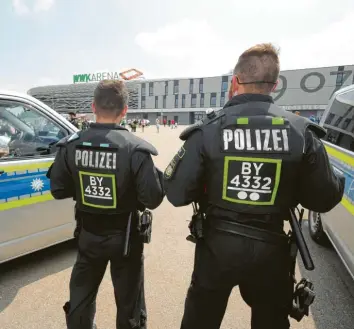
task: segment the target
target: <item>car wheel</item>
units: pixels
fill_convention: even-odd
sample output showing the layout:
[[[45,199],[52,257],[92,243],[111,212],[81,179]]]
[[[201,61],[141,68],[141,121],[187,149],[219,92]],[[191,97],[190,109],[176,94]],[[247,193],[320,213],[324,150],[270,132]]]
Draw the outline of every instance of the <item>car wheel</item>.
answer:
[[[323,245],[328,245],[328,239],[326,234],[323,229],[321,213],[316,212],[312,211],[309,211],[308,219],[309,225],[309,233],[312,239],[317,243]]]

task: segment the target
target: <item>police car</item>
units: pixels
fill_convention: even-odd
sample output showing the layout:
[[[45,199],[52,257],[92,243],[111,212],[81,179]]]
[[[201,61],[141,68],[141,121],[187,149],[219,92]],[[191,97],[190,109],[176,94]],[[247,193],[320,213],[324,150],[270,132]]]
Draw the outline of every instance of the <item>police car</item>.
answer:
[[[79,130],[59,114],[40,101],[28,95],[0,90],[0,138],[1,142],[0,153],[0,263],[10,260],[15,258],[73,238],[73,232],[75,225],[73,209],[74,204],[72,200],[53,201],[50,191],[50,183],[46,176],[47,170],[54,160],[56,149],[55,145],[60,139]]]
[[[354,84],[338,91],[333,95],[324,113],[320,123],[328,132],[323,141],[334,170],[344,174],[346,180],[342,202],[329,212],[324,214],[317,213],[312,211],[309,212],[309,232],[312,238],[317,242],[321,244],[327,244],[329,240],[336,250],[354,280],[354,240],[353,236],[354,228]]]

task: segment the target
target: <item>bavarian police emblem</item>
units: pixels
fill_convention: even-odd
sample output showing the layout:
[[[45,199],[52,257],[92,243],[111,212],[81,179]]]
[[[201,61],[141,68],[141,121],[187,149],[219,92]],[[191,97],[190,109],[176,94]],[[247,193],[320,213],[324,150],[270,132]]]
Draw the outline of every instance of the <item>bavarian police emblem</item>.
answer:
[[[178,150],[178,151],[176,155],[173,158],[167,167],[164,173],[164,177],[166,180],[171,179],[179,163],[184,156],[186,152],[186,151],[183,146]]]
[[[166,168],[165,172],[165,176],[170,177],[173,172],[173,169],[171,165],[170,165]]]

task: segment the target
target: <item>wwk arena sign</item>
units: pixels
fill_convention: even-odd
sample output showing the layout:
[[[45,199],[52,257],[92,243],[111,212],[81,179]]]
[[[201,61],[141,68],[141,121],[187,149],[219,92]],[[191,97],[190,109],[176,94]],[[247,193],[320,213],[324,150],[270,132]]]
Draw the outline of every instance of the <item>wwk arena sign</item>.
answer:
[[[119,72],[103,72],[93,73],[77,74],[73,75],[73,82],[74,84],[79,83],[100,82],[99,81],[108,79],[109,80],[117,80],[121,79],[126,80],[130,80],[135,79],[143,75],[143,73],[142,72],[135,69],[131,69],[126,71],[118,73]]]

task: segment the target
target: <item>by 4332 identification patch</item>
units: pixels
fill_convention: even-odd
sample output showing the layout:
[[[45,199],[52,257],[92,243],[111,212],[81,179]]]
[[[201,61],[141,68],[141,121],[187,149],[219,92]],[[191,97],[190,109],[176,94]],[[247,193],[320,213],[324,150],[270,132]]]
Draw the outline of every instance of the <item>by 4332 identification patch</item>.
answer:
[[[226,156],[224,162],[223,194],[222,197],[225,201],[236,203],[262,206],[267,205],[274,205],[276,198],[280,180],[282,160],[265,158],[255,158]]]
[[[164,173],[164,178],[167,180],[172,178],[176,170],[179,163],[184,156],[186,152],[186,151],[183,146],[182,146],[177,153],[173,158],[167,167]]]
[[[115,174],[104,174],[79,171],[80,180],[80,184],[82,197],[82,203],[87,206],[96,208],[107,209],[112,209],[116,208],[117,197],[116,196],[116,191]]]

